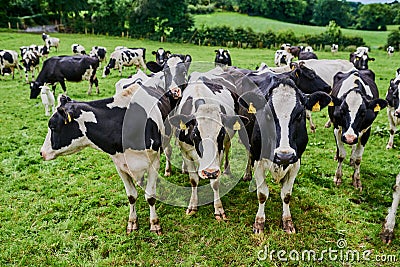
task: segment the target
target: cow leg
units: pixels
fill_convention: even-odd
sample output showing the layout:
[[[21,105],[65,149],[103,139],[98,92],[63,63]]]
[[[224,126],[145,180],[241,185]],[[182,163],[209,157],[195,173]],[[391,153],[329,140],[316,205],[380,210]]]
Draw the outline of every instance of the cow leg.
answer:
[[[14,67],[10,67],[12,74],[12,78],[14,81],[15,68]],[[20,75],[21,77],[21,74]]]
[[[300,168],[300,160],[294,164],[293,169],[288,172],[283,180],[281,191],[281,196],[283,207],[283,212],[282,216],[283,228],[287,234],[295,233],[295,228],[293,224],[289,205],[292,193],[292,190],[295,179]]]
[[[306,118],[309,120],[311,132],[314,133],[315,133],[316,126],[313,122],[312,119],[311,112],[310,110],[306,110]]]
[[[229,159],[229,153],[231,146],[231,142],[232,141],[228,140],[224,143],[224,155],[225,159],[224,164],[224,174],[228,175],[232,175],[231,174]]]
[[[343,177],[342,169],[342,165],[343,161],[346,156],[346,151],[343,143],[341,140],[341,129],[339,129],[335,128],[334,130],[335,140],[336,138],[337,149],[336,154],[336,158],[338,162],[338,166],[336,171],[334,179],[334,183],[338,186],[341,185],[342,181],[342,175]]]
[[[357,189],[362,190],[362,184],[360,178],[360,166],[364,150],[364,146],[362,144],[360,139],[360,141],[355,147],[354,151],[353,151],[351,156],[352,160],[353,163],[354,161],[354,172],[352,178],[353,186]]]
[[[214,206],[215,212],[214,214],[217,221],[226,220],[227,218],[225,212],[223,208],[222,201],[220,200],[219,191],[219,186],[220,182],[219,179],[210,179],[210,184],[214,193]]]
[[[386,216],[384,225],[383,226],[381,234],[380,232],[380,237],[383,242],[389,244],[394,238],[394,232],[395,220],[396,214],[400,200],[400,172],[396,177],[396,182],[393,188],[393,200],[387,216]]]
[[[159,157],[157,157],[153,162],[151,167],[149,168],[148,173],[148,179],[146,187],[145,196],[147,202],[148,202],[150,209],[150,231],[156,233],[156,234],[161,236],[162,232],[158,217],[156,213],[155,205],[156,199],[156,184],[158,177],[158,172],[160,165]]]
[[[193,215],[197,212],[198,208],[198,195],[197,188],[199,181],[199,177],[197,173],[195,168],[196,168],[193,161],[183,159],[189,173],[189,177],[192,189],[192,192],[189,204],[187,209],[186,212],[187,215]]]
[[[247,164],[244,176],[243,175],[243,180],[246,181],[251,181],[252,177],[252,162],[251,155],[249,155],[248,158]]]
[[[66,87],[65,82],[66,81],[62,80],[61,79],[60,84],[64,93],[65,95],[66,93]],[[54,89],[55,91],[55,86]]]
[[[393,148],[394,138],[394,136],[396,132],[396,125],[391,114],[391,112],[389,108],[387,110],[388,119],[390,127],[390,133],[389,140],[387,144],[386,149],[390,149]]]
[[[171,176],[171,161],[170,163],[172,152],[172,148],[168,140],[164,148],[164,152],[166,159],[166,164],[165,169],[164,176],[168,177]]]
[[[330,128],[331,126],[331,121],[329,118],[328,120],[325,124],[324,127],[326,128]]]
[[[265,181],[265,167],[263,162],[262,160],[260,161],[256,161],[254,165],[254,177],[256,182],[257,188],[257,192],[258,202],[259,204],[258,209],[253,227],[253,232],[256,234],[260,234],[264,232],[265,218],[265,203],[268,198],[269,194],[269,190],[267,185]]]

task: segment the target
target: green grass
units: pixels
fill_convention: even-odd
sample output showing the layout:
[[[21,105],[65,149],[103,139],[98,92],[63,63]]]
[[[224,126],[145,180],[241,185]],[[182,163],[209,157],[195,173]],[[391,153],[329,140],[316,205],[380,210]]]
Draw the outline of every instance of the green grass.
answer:
[[[256,16],[248,16],[248,15],[231,12],[220,12],[216,13],[195,16],[195,23],[196,27],[200,27],[201,25],[214,26],[219,26],[226,25],[234,28],[243,27],[245,28],[250,27],[256,32],[264,32],[270,30],[277,32],[292,29],[298,36],[306,34],[319,34],[326,31],[326,27],[304,25],[288,23]],[[342,33],[346,36],[358,36],[363,38],[367,45],[374,49],[385,47],[389,31],[362,31],[347,29],[342,29]],[[388,26],[389,30],[398,29],[398,26]]]
[[[355,191],[351,184],[352,169],[344,164],[344,181],[340,189],[332,184],[337,162],[333,160],[335,145],[332,129],[322,128],[328,116],[326,109],[313,115],[318,131],[309,135],[309,143],[302,159],[302,165],[294,186],[291,207],[292,214],[297,233],[289,236],[281,229],[281,212],[280,187],[267,174],[267,182],[270,187],[270,195],[266,207],[266,230],[263,236],[252,235],[252,226],[257,208],[257,193],[249,191],[255,184],[241,181],[221,199],[230,221],[219,223],[214,218],[212,205],[201,206],[197,214],[191,217],[185,216],[185,208],[172,206],[160,202],[156,204],[164,234],[159,237],[149,232],[149,211],[141,188],[137,207],[140,227],[139,231],[127,236],[125,230],[128,214],[128,203],[123,185],[110,158],[104,153],[91,149],[86,149],[76,154],[59,158],[53,161],[43,162],[39,154],[47,129],[48,120],[39,99],[29,100],[29,86],[17,74],[16,79],[0,77],[0,266],[264,266],[349,266],[345,262],[325,260],[321,262],[294,261],[284,262],[278,261],[275,253],[274,260],[257,260],[258,253],[266,247],[270,250],[296,251],[335,249],[337,240],[345,237],[348,249],[362,252],[370,249],[372,255],[396,255],[399,261],[400,239],[395,239],[391,246],[383,245],[378,236],[392,198],[392,188],[396,175],[400,170],[398,162],[400,138],[396,136],[394,150],[387,151],[385,147],[388,137],[388,124],[385,109],[381,112],[372,127],[372,135],[367,145],[361,166],[361,177],[364,187],[362,193]],[[215,47],[201,47],[187,44],[163,43],[114,37],[55,34],[61,41],[60,51],[51,54],[71,54],[70,44],[77,42],[89,49],[93,44],[107,47],[109,53],[118,45],[147,48],[147,61],[153,59],[150,51],[162,47],[176,53],[190,53],[194,60],[190,70],[206,70],[211,68]],[[397,53],[389,60],[384,51],[373,50],[372,54],[377,60],[369,65],[375,72],[380,93],[383,98],[389,83],[400,63],[400,57]],[[114,92],[114,85],[119,79],[116,71],[112,71],[110,77],[99,79],[101,95],[86,96],[87,82],[67,83],[68,95],[75,100],[90,100],[111,97]],[[258,49],[230,49],[234,65],[246,68],[254,68],[262,62],[273,65],[274,50]],[[18,46],[42,43],[40,34],[0,33],[0,48],[18,50]],[[235,143],[232,162],[236,173],[240,174],[245,161],[243,150],[239,144]],[[170,181],[189,186],[188,177],[179,173],[179,167],[176,163]],[[372,261],[352,262],[350,266],[399,266],[394,263],[383,264]],[[341,52],[334,56],[329,53],[317,52],[320,58],[348,58],[348,53]],[[131,74],[133,69],[124,69],[124,76]],[[396,226],[395,230],[400,236],[400,228]],[[57,93],[62,92],[58,85]]]

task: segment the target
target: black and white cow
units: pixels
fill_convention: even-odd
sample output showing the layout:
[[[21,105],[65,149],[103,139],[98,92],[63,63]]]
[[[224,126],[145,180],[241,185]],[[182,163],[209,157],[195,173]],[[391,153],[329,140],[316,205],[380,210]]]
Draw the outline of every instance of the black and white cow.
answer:
[[[386,94],[386,101],[388,102],[387,113],[390,129],[390,135],[386,148],[390,150],[393,146],[394,140],[394,134],[395,136],[397,126],[400,124],[400,96],[399,92],[400,86],[399,88],[400,82],[400,76],[398,73],[396,78],[390,80],[390,84],[388,90]]]
[[[107,50],[105,47],[97,46],[93,46],[89,54],[89,55],[93,57],[97,57],[98,58],[100,63],[106,60],[106,56]]]
[[[321,109],[327,106],[331,100],[329,95],[323,92],[316,92],[306,96],[296,85],[290,77],[273,78],[269,83],[259,83],[259,93],[251,92],[247,94],[243,94],[239,102],[250,112],[255,113],[256,118],[250,138],[250,152],[254,165],[254,177],[256,181],[258,202],[259,204],[253,227],[253,232],[259,234],[264,231],[265,225],[265,203],[269,195],[269,191],[265,179],[265,172],[269,170],[273,178],[282,184],[281,195],[283,207],[282,222],[283,220],[283,229],[288,233],[295,233],[295,228],[293,224],[289,206],[294,182],[300,168],[300,164],[302,155],[305,150],[308,140],[306,125],[306,110],[312,110]]]
[[[47,84],[52,84],[53,93],[55,92],[56,84],[60,83],[65,94],[66,88],[65,81],[78,82],[85,80],[89,80],[89,87],[88,94],[91,94],[93,83],[96,87],[97,94],[99,93],[98,82],[96,75],[96,71],[99,65],[99,59],[83,55],[84,56],[58,56],[52,57],[44,61],[42,68],[35,82],[30,83],[31,92],[30,97],[32,99],[36,98],[40,92],[40,86]]]
[[[176,57],[169,60],[165,65],[168,70],[163,78],[153,77],[154,81],[147,85],[133,84],[111,98],[87,102],[72,101],[63,95],[57,110],[48,122],[49,130],[41,150],[41,155],[44,160],[52,160],[59,156],[71,154],[79,151],[86,147],[91,147],[102,151],[110,155],[124,184],[130,207],[127,229],[128,234],[138,229],[138,224],[135,205],[138,195],[133,180],[140,184],[143,176],[147,173],[147,181],[145,191],[145,196],[150,208],[150,231],[161,234],[161,228],[155,208],[156,196],[156,186],[164,136],[168,135],[167,128],[164,123],[176,104],[177,92],[186,85],[187,79],[186,75],[190,62],[183,62],[180,58]]]
[[[60,42],[59,38],[54,37],[50,37],[50,36],[44,33],[42,33],[42,38],[45,43],[45,45],[49,47],[49,50],[51,47],[55,47],[56,49],[56,51],[58,51],[59,43]]]
[[[29,74],[27,73],[31,72],[32,80],[33,82],[35,75],[34,76],[35,68],[39,74],[39,56],[34,52],[30,50],[29,50],[24,53],[24,54],[21,61],[23,66],[25,70],[25,74],[26,82],[29,83],[29,77],[28,79]]]
[[[373,72],[370,70],[359,71],[358,69],[345,73],[340,72],[334,76],[334,86],[331,94],[332,98],[332,104],[328,109],[330,119],[334,126],[334,134],[336,141],[337,148],[335,157],[338,161],[338,166],[335,174],[334,181],[336,185],[342,184],[342,163],[346,156],[346,151],[344,144],[352,145],[352,151],[350,159],[350,164],[354,166],[353,181],[353,186],[357,189],[362,190],[362,186],[360,178],[360,166],[365,146],[370,136],[371,126],[379,111],[387,106],[386,100],[380,99]]]
[[[115,50],[110,56],[108,65],[104,67],[103,73],[103,77],[106,77],[110,73],[111,69],[119,69],[119,76],[123,75],[122,74],[122,70],[124,66],[129,67],[135,65],[137,71],[141,66],[146,71],[146,65],[144,60],[145,56],[145,48],[131,49],[123,49]]]
[[[277,50],[275,53],[274,62],[277,67],[280,67],[289,65],[294,57],[292,57],[294,56],[285,50]]]
[[[339,49],[338,44],[332,44],[331,47],[331,52],[332,54],[336,54],[338,51],[338,47]]]
[[[214,215],[217,220],[223,220],[227,218],[220,198],[219,191],[220,177],[222,173],[220,166],[225,153],[225,163],[224,174],[230,174],[228,155],[231,144],[230,140],[234,134],[234,130],[245,129],[241,120],[247,120],[246,118],[236,115],[238,111],[237,95],[232,92],[226,84],[233,88],[233,84],[228,83],[220,83],[209,77],[209,74],[215,75],[215,70],[212,70],[208,73],[192,73],[175,115],[170,118],[171,124],[177,128],[177,137],[186,168],[189,173],[190,182],[192,187],[192,192],[189,204],[186,213],[192,215],[197,212],[199,203],[197,188],[200,179],[209,179],[214,196]],[[218,67],[217,72],[223,70]]]
[[[0,72],[3,76],[4,74],[4,70],[6,69],[10,69],[12,74],[12,79],[14,79],[14,73],[15,69],[21,70],[18,59],[18,54],[16,51],[12,50],[0,50]],[[20,76],[21,78],[21,74],[20,72]]]
[[[215,50],[216,55],[214,60],[215,66],[219,66],[223,67],[228,66],[232,66],[232,62],[231,57],[229,50],[220,48],[220,49]]]
[[[387,50],[388,57],[389,55],[390,57],[393,56],[395,50],[393,46],[388,46],[386,50]]]
[[[356,51],[356,52],[351,53],[350,56],[349,60],[355,67],[355,68],[360,70],[364,70],[368,69],[368,62],[371,61],[375,61],[375,58],[373,58],[369,57],[369,48],[367,47],[358,47]]]
[[[395,237],[394,233],[395,221],[396,215],[400,200],[400,172],[396,177],[396,181],[394,186],[393,187],[393,198],[391,207],[389,209],[388,214],[385,219],[380,236],[381,240],[385,243],[390,244]]]
[[[163,66],[167,60],[171,55],[172,53],[170,51],[166,51],[162,48],[160,48],[156,51],[152,51],[152,55],[155,55],[156,59],[155,61],[161,66]]]
[[[73,44],[71,45],[71,49],[73,53],[73,54],[78,55],[86,55],[86,52],[84,46],[83,46],[79,44]]]

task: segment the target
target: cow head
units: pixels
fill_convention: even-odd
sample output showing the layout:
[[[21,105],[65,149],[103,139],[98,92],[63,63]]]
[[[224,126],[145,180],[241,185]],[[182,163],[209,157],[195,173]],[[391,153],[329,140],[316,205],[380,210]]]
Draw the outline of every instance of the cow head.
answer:
[[[217,179],[221,174],[220,166],[221,158],[223,154],[224,142],[226,135],[232,135],[234,130],[239,130],[244,129],[243,121],[247,124],[247,118],[236,115],[226,115],[221,112],[220,106],[213,104],[207,104],[203,102],[203,103],[196,105],[197,108],[194,114],[189,115],[179,114],[171,117],[170,120],[171,124],[180,130],[178,134],[179,139],[194,146],[196,150],[198,158],[198,174],[201,179]],[[202,100],[197,100],[198,104]]]
[[[86,135],[86,122],[96,122],[96,118],[92,112],[86,112],[78,108],[76,103],[66,96],[61,96],[59,99],[59,104],[55,113],[53,114],[48,123],[48,132],[44,142],[40,151],[40,153],[44,160],[51,160],[61,155],[68,155],[79,151],[89,145]]]
[[[108,75],[110,74],[111,69],[113,69],[114,68],[116,63],[116,59],[114,58],[110,58],[109,63],[105,66],[103,70],[103,74],[102,77],[104,78]]]
[[[375,58],[370,58],[368,54],[366,53],[358,53],[360,54],[355,53],[351,53],[350,56],[350,62],[354,65],[356,69],[363,70],[369,69],[368,68],[368,62],[371,61],[375,61]]]
[[[40,93],[41,92],[41,88],[40,87],[44,84],[36,81],[30,83],[30,99],[36,99],[37,97]]]
[[[291,63],[290,65],[292,69],[290,76],[295,82],[301,91],[308,94],[319,91],[322,91],[330,94],[331,88],[322,78],[317,75],[315,71],[305,66],[305,64],[302,60],[298,63]]]
[[[152,51],[152,54],[155,55],[156,59],[156,62],[161,66],[163,66],[168,59],[171,55],[171,53],[170,51],[166,51],[162,48],[160,48],[156,51]]]
[[[231,59],[230,55],[229,50],[223,49],[219,49],[215,50],[216,55],[215,60],[215,65],[225,66],[226,65],[231,66]]]
[[[392,115],[397,117],[400,118],[400,102],[399,89],[400,79],[396,79],[398,78],[394,79],[391,79],[389,88],[388,89],[386,96],[386,102],[387,100],[389,106],[394,109],[394,113]]]

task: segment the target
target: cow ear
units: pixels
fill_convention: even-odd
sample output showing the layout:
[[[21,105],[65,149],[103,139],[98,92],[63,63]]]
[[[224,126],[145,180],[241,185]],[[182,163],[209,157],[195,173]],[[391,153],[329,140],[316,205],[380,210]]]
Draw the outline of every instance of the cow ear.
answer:
[[[155,73],[159,72],[163,70],[163,67],[161,66],[157,63],[153,61],[151,61],[146,63],[146,66],[151,72]]]
[[[319,111],[330,104],[332,99],[331,98],[327,93],[323,92],[316,92],[312,94],[307,96],[307,100],[305,106],[307,110],[315,111]]]
[[[375,58],[369,58],[369,60],[374,61],[375,61]]]
[[[216,50],[214,50],[215,53],[219,53],[218,52],[217,48]]]
[[[192,62],[192,58],[188,53],[186,56],[185,54],[184,64],[185,62],[186,69],[188,72],[191,62]]]
[[[190,115],[178,114],[169,118],[169,122],[174,126],[180,129],[181,130],[185,130],[192,124],[194,124],[195,119],[193,115]]]
[[[241,96],[240,96],[238,101],[241,106],[247,109],[247,113],[251,114],[255,114],[258,110],[263,109],[266,104],[266,101],[264,97],[260,94],[253,92],[246,92],[246,93]]]
[[[59,106],[63,106],[68,102],[72,101],[71,98],[65,95],[60,95],[58,98],[58,100]]]
[[[368,102],[368,108],[373,110],[374,112],[378,112],[382,109],[383,109],[387,106],[388,102],[386,100],[380,99],[375,99]]]
[[[156,51],[152,51],[152,55],[156,55]]]

